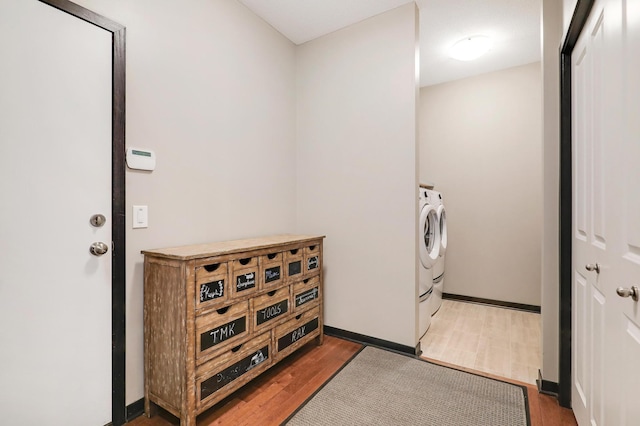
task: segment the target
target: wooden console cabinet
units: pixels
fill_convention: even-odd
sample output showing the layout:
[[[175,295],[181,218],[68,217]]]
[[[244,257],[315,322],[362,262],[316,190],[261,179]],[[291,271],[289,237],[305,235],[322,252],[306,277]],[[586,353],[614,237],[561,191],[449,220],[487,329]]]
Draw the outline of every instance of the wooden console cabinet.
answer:
[[[294,235],[279,235],[269,237],[144,251],[145,413],[151,418],[158,405],[179,418],[181,426],[195,426],[197,416],[306,343],[315,338],[318,344],[322,344],[323,334],[322,248],[323,236]]]

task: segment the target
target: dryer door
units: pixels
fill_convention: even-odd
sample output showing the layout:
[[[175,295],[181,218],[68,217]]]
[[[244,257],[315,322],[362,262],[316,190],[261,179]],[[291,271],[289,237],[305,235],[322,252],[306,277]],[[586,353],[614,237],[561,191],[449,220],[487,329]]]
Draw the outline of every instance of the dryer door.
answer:
[[[427,204],[421,209],[419,225],[420,238],[419,247],[421,264],[427,269],[431,268],[439,256],[440,245],[439,236],[439,227],[437,217],[437,212],[434,206]]]
[[[437,207],[437,213],[439,228],[439,235],[440,233],[439,239],[440,241],[439,256],[444,257],[447,247],[448,240],[447,237],[447,230],[446,211],[443,204]]]

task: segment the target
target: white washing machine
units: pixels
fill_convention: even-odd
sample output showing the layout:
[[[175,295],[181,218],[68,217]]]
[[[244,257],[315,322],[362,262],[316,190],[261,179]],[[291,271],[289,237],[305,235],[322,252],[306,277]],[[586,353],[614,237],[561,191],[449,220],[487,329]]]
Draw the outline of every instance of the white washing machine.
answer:
[[[437,220],[439,235],[439,256],[432,268],[433,278],[433,288],[430,307],[431,311],[431,315],[435,314],[441,306],[445,274],[445,255],[447,248],[448,239],[447,234],[447,228],[446,211],[441,192],[430,190],[428,192],[429,198],[436,209],[437,215]]]
[[[429,191],[420,187],[419,190],[419,257],[418,261],[419,265],[419,326],[420,338],[424,335],[430,326],[430,322],[433,311],[432,298],[433,288],[433,267],[439,258],[440,245],[439,234],[439,226],[437,218],[437,207],[432,204],[429,195]]]

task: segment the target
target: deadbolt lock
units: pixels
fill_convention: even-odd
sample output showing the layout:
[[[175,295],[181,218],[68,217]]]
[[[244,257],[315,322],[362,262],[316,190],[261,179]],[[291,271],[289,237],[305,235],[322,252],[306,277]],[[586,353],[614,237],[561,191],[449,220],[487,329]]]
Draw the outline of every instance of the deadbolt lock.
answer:
[[[102,227],[106,222],[106,218],[104,215],[100,214],[93,214],[95,215],[91,216],[90,221],[91,225],[95,227]]]

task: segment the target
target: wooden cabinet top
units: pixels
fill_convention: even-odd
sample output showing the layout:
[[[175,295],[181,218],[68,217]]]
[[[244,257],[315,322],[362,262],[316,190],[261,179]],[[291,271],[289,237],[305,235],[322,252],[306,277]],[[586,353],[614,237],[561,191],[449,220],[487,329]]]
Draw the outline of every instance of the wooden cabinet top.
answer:
[[[316,235],[306,235],[284,234],[257,238],[209,243],[148,250],[143,250],[141,253],[147,256],[173,259],[186,260],[225,255],[242,252],[249,250],[255,250],[269,248],[275,248],[295,243],[303,243],[313,241],[324,238],[324,236]]]

